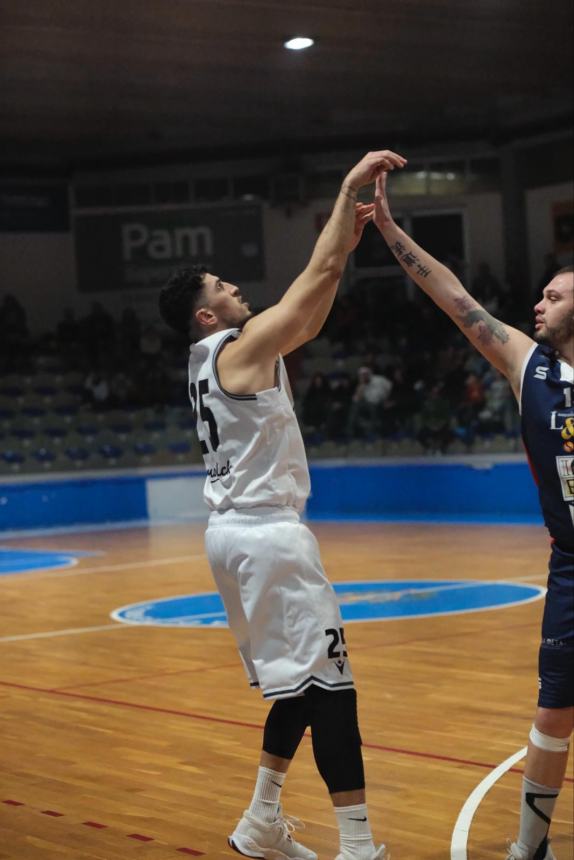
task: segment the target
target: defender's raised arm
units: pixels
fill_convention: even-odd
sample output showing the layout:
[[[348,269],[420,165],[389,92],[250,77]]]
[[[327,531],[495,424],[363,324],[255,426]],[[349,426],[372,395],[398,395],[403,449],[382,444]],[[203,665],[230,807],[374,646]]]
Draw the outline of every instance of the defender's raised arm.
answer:
[[[413,241],[393,220],[386,191],[387,175],[385,171],[377,177],[376,185],[374,221],[392,252],[406,272],[415,282],[456,324],[472,344],[502,373],[507,377],[518,399],[520,391],[520,376],[524,360],[534,341],[522,332],[494,318],[470,295],[456,276],[445,266],[439,262]]]

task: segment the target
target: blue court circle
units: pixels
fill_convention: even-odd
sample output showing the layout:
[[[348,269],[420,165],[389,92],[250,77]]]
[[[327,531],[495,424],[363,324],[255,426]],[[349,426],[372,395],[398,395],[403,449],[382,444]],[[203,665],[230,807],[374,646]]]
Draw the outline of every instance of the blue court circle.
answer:
[[[40,550],[30,550],[7,548],[0,548],[0,576],[49,569],[67,567],[75,565],[77,553],[73,554]]]
[[[519,583],[446,580],[411,580],[407,581],[384,581],[333,583],[340,605],[344,622],[384,621],[402,618],[418,618],[474,612],[514,606],[540,599],[545,594],[546,588]],[[151,600],[122,607],[111,613],[113,619],[130,624],[177,627],[219,628],[228,626],[226,614],[219,593],[204,593]]]

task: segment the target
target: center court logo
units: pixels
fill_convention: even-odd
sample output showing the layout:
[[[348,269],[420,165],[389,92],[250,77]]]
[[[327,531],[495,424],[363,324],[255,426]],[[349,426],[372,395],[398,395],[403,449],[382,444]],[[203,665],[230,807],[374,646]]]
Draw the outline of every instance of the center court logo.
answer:
[[[546,588],[518,583],[444,580],[413,580],[409,581],[381,581],[333,583],[340,604],[342,616],[345,623],[429,617],[483,611],[525,604],[539,599],[545,594]],[[111,613],[111,617],[123,623],[155,626],[217,628],[228,627],[226,614],[219,593],[204,593],[151,600],[118,608]]]

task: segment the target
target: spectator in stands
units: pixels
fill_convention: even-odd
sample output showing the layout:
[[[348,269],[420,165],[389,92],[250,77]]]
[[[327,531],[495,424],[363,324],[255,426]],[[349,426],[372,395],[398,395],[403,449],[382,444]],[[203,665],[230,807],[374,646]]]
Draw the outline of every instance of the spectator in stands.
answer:
[[[469,406],[473,416],[477,416],[484,405],[485,395],[484,385],[481,378],[476,373],[470,373],[466,379],[463,399],[463,403]]]
[[[453,437],[451,425],[451,410],[449,402],[443,393],[441,382],[433,386],[424,402],[423,407],[418,417],[418,432],[417,436],[422,445],[428,453],[445,453],[449,444]]]
[[[87,402],[97,410],[107,409],[110,404],[110,388],[106,375],[96,368],[90,372],[84,381],[83,387],[84,389],[84,396]]]
[[[67,360],[71,361],[77,353],[81,340],[80,326],[75,316],[75,312],[70,308],[66,308],[60,321],[57,326],[56,333],[57,347],[61,355]]]
[[[313,375],[302,401],[302,420],[306,430],[306,437],[311,444],[317,444],[324,440],[328,421],[331,404],[331,392],[329,384],[324,374],[318,372]]]
[[[134,405],[136,400],[135,389],[133,378],[123,369],[119,368],[112,375],[109,382],[109,406],[120,409],[128,408]]]
[[[499,433],[510,435],[518,434],[516,403],[508,380],[497,371],[493,371],[493,378],[486,389],[484,404],[478,415],[480,434]]]
[[[113,348],[115,340],[115,324],[113,318],[99,302],[93,302],[90,313],[81,321],[82,333],[90,366],[98,364],[107,358]]]
[[[124,357],[128,359],[138,353],[140,349],[141,325],[138,315],[133,308],[125,308],[122,314],[119,322],[118,331],[119,346]]]
[[[383,403],[382,426],[384,436],[400,436],[409,435],[412,422],[412,416],[416,409],[417,400],[413,381],[409,379],[404,367],[397,364],[392,370],[391,375],[392,388],[390,394]]]
[[[352,438],[357,435],[361,435],[367,438],[374,438],[380,435],[381,414],[383,404],[388,397],[392,389],[392,382],[385,376],[373,373],[369,366],[361,366],[358,371],[358,382],[352,398],[348,422],[348,436]]]
[[[477,269],[477,273],[472,283],[472,294],[483,306],[490,314],[495,314],[500,311],[502,290],[501,284],[492,272],[488,263],[484,262],[480,262]]]
[[[148,325],[143,331],[140,338],[139,347],[141,354],[146,358],[155,360],[162,352],[162,340],[161,335],[157,327],[153,325]]]
[[[5,369],[13,371],[24,370],[28,359],[26,347],[28,340],[28,328],[26,312],[16,297],[8,293],[0,306],[0,349],[4,355],[3,365]]]
[[[327,434],[330,440],[344,442],[347,438],[347,425],[353,393],[353,385],[350,376],[344,372],[338,372],[330,378],[331,399],[327,427]]]

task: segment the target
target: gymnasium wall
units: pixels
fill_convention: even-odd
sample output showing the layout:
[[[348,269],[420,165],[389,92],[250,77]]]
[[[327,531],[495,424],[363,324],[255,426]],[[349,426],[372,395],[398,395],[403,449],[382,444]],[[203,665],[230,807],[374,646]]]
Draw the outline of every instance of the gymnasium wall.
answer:
[[[570,242],[570,250],[564,250],[555,233],[555,207],[569,206],[571,213],[574,209],[574,183],[570,182],[528,190],[526,194],[527,213],[529,238],[530,269],[534,286],[538,284],[543,273],[544,267],[544,254],[554,252],[565,265],[572,262],[572,238]]]
[[[525,459],[515,456],[450,457],[430,462],[428,458],[387,461],[327,461],[311,465],[312,493],[307,509],[309,519],[408,519],[460,521],[539,522],[540,517],[536,490]],[[122,523],[151,523],[205,519],[207,512],[202,499],[204,475],[202,470],[175,469],[117,474],[87,473],[72,477],[68,475],[46,479],[40,477],[4,479],[0,483],[0,533],[43,528]]]
[[[134,307],[143,319],[156,319],[156,293],[152,290],[134,290],[115,293],[79,293],[76,289],[76,278],[73,233],[36,233],[32,234],[0,233],[0,255],[1,291],[14,293],[27,309],[31,331],[38,332],[54,327],[61,317],[64,308],[72,307],[79,317],[87,313],[92,301],[100,301],[117,317],[126,306]],[[294,208],[289,215],[284,208],[262,203],[266,277],[262,282],[242,284],[242,288],[255,306],[269,305],[275,302],[307,263],[317,236],[317,218],[330,212],[333,199],[318,199],[303,208]],[[493,270],[503,276],[502,212],[501,197],[496,193],[483,193],[436,200],[426,198],[396,199],[396,214],[442,209],[461,210],[466,213],[466,229],[471,278],[477,262],[488,261]]]

